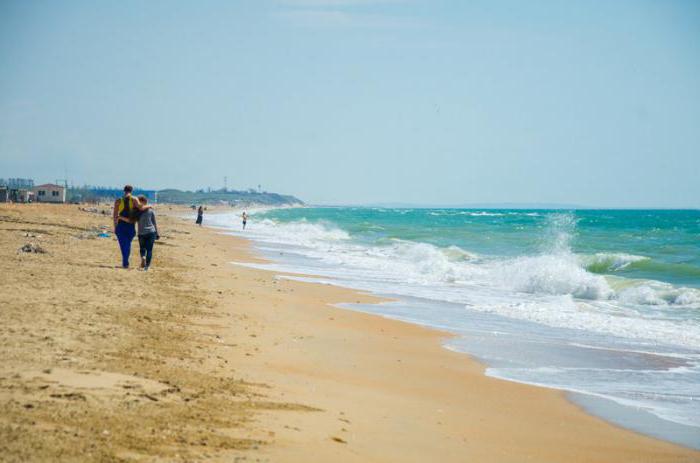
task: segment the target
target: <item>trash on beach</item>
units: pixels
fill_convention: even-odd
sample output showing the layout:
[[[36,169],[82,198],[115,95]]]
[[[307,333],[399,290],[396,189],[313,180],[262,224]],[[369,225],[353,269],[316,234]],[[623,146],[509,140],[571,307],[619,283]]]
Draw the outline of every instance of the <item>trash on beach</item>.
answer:
[[[48,252],[40,246],[36,244],[32,243],[28,243],[19,248],[19,252],[32,253],[38,253],[42,254]]]
[[[103,228],[102,227],[98,228],[95,228],[91,230],[86,230],[73,237],[81,240],[86,239],[104,238],[108,238],[112,235]]]

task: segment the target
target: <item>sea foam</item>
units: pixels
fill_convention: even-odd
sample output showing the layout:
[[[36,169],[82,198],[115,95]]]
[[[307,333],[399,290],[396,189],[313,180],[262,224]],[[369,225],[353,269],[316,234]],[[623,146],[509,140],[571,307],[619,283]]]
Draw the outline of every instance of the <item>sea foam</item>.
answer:
[[[571,240],[575,233],[576,221],[570,214],[553,214],[548,219],[539,252],[532,255],[509,257],[482,256],[454,245],[439,247],[432,244],[401,239],[391,239],[380,245],[357,241],[346,231],[329,222],[300,220],[283,223],[268,219],[257,222],[246,234],[258,240],[282,246],[293,246],[293,252],[314,260],[313,268],[307,269],[308,273],[328,275],[343,280],[350,280],[355,287],[382,292],[402,294],[464,304],[470,309],[489,312],[557,327],[568,327],[615,335],[677,342],[687,346],[700,347],[700,326],[685,327],[671,312],[675,309],[693,310],[700,307],[700,291],[694,288],[681,288],[665,283],[646,280],[616,279],[590,271],[590,265],[604,265],[612,272],[647,257],[618,253],[579,255],[571,252]],[[648,312],[644,307],[655,308],[655,313]]]
[[[449,346],[479,357],[490,366],[488,373],[505,379],[567,390],[614,401],[635,410],[643,410],[679,426],[699,426],[695,393],[700,372],[700,289],[651,279],[657,270],[670,271],[692,283],[697,268],[687,259],[660,262],[642,252],[617,252],[608,239],[601,241],[606,247],[579,246],[580,216],[568,213],[506,211],[414,210],[351,210],[351,220],[343,221],[345,212],[321,209],[309,212],[295,211],[292,220],[253,219],[244,235],[253,238],[274,262],[249,266],[312,275],[309,279],[393,296],[397,302],[370,306],[367,311],[456,333]],[[587,251],[574,252],[574,243]],[[491,238],[502,240],[491,247]],[[601,221],[607,212],[593,217]],[[698,444],[692,437],[684,443]],[[477,243],[475,249],[464,243]],[[659,429],[655,421],[649,427]]]

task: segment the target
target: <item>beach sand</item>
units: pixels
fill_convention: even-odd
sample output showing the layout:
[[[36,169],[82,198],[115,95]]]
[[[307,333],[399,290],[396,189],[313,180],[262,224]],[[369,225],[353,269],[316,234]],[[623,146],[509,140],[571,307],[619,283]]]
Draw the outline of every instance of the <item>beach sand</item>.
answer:
[[[486,378],[481,365],[468,357],[440,347],[446,333],[331,306],[341,302],[374,302],[375,297],[336,287],[281,279],[273,273],[230,264],[256,261],[248,242],[178,219],[182,209],[157,206],[162,238],[156,246],[153,267],[149,272],[118,269],[119,253],[114,237],[98,238],[102,226],[112,228],[109,206],[98,207],[96,212],[81,211],[77,205],[0,205],[0,402],[0,461],[194,461],[347,462],[700,462],[700,453],[615,427],[587,414],[566,400],[562,392]],[[29,243],[45,249],[45,253],[17,251]]]

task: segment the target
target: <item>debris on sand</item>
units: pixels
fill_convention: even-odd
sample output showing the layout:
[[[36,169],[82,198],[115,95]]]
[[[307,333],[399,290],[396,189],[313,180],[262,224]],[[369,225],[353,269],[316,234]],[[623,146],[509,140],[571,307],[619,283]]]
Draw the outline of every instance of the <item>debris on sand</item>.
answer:
[[[99,228],[94,228],[90,230],[83,231],[73,237],[81,240],[88,239],[94,239],[100,237],[102,238],[111,236],[101,227]]]
[[[21,252],[30,253],[36,253],[43,254],[47,252],[45,249],[38,245],[33,243],[28,243],[24,245],[17,251]]]

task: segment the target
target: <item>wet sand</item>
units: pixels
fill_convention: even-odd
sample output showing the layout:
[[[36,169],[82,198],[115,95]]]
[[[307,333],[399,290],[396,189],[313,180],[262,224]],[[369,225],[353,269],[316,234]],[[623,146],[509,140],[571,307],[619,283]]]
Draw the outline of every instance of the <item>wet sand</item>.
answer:
[[[0,460],[9,461],[187,461],[484,462],[700,462],[700,453],[624,430],[582,412],[559,392],[484,377],[482,366],[467,356],[442,349],[445,333],[331,306],[341,302],[373,302],[375,297],[336,287],[280,279],[273,273],[230,264],[256,260],[248,242],[176,218],[181,209],[158,206],[162,239],[156,246],[152,271],[118,270],[119,255],[115,239],[97,237],[101,226],[111,227],[110,215],[79,210],[78,206],[30,205],[0,205],[0,318],[0,348],[4,360],[0,366]],[[19,247],[29,243],[42,247],[47,253],[19,252]]]

